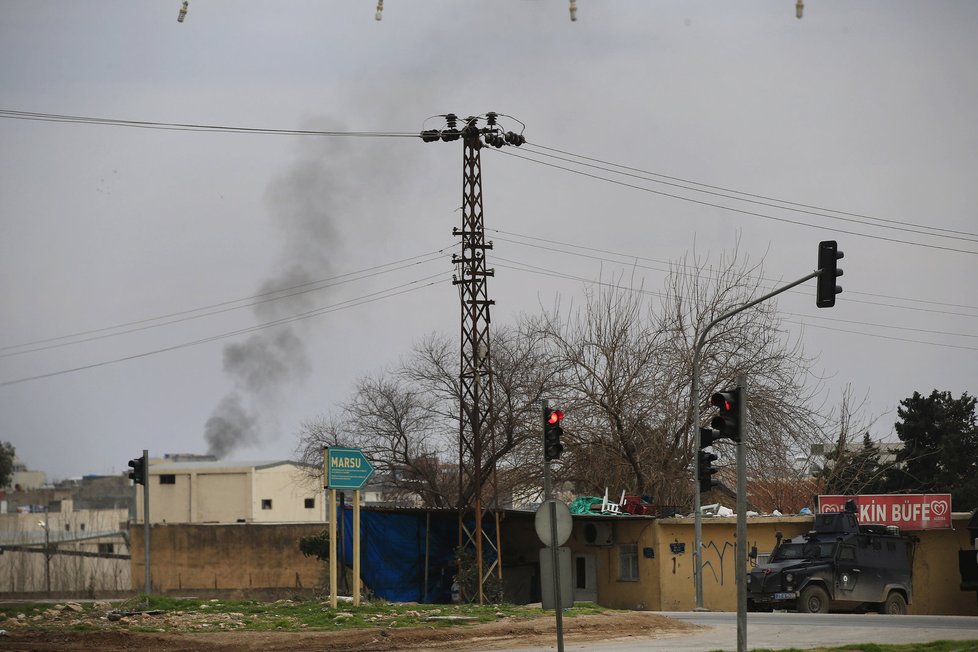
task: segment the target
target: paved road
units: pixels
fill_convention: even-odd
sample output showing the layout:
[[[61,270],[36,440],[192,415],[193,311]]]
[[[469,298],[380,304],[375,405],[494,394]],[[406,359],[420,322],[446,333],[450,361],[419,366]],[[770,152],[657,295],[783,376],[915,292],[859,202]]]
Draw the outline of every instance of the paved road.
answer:
[[[886,616],[875,614],[808,614],[786,613],[752,613],[748,615],[747,638],[748,649],[763,648],[810,648],[822,645],[837,646],[849,643],[908,643],[941,640],[978,640],[978,617],[946,616]],[[646,652],[650,650],[667,650],[681,652],[706,652],[714,650],[736,650],[736,613],[702,612],[661,612],[667,616],[710,628],[697,633],[671,636],[667,638],[618,641],[602,643],[592,642],[585,645],[565,645],[565,651]],[[556,641],[553,646],[542,648],[514,648],[512,652],[542,652],[556,649]]]

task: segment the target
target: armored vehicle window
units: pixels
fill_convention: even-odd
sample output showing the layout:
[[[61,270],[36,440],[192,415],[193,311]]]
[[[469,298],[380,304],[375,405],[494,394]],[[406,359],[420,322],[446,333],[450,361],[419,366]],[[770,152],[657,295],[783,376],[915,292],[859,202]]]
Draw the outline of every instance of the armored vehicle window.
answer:
[[[771,561],[780,561],[800,559],[830,559],[834,556],[835,542],[808,542],[806,543],[784,543],[780,546]]]
[[[855,547],[847,545],[840,547],[838,559],[841,561],[854,561],[856,558],[856,552]]]

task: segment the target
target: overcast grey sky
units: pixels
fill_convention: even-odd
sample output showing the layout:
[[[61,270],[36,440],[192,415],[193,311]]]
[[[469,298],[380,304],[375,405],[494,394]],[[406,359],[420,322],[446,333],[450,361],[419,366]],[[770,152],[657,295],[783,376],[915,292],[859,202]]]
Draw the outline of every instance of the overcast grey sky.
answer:
[[[0,109],[145,121],[288,129],[417,133],[431,115],[496,111],[521,120],[531,143],[686,180],[836,211],[763,206],[587,168],[578,169],[645,190],[587,177],[493,151],[482,155],[486,225],[495,244],[494,326],[556,300],[580,302],[583,283],[520,270],[516,261],[591,280],[633,270],[650,290],[662,286],[665,264],[692,249],[715,258],[735,241],[775,279],[794,280],[814,269],[817,241],[836,238],[845,254],[843,292],[833,310],[815,309],[813,282],[779,300],[788,328],[818,360],[830,404],[848,383],[880,419],[872,435],[890,437],[898,401],[917,391],[975,392],[978,357],[978,120],[978,2],[808,1],[803,20],[794,18],[794,2],[579,2],[579,21],[569,22],[566,1],[388,0],[381,23],[373,20],[375,2],[192,0],[185,23],[177,23],[178,0],[137,2],[4,2],[0,31]],[[300,422],[323,414],[347,397],[357,376],[390,366],[427,332],[458,333],[457,293],[449,281],[461,193],[461,143],[424,144],[415,139],[230,134],[0,119],[0,384],[0,440],[12,441],[24,463],[55,478],[121,471],[134,455],[205,451],[217,440],[233,459],[290,457]],[[226,302],[307,280],[332,278],[406,259],[413,265],[259,307]],[[232,415],[256,418],[241,442],[205,438],[209,419]],[[289,326],[184,346],[292,314],[330,306],[341,308]],[[359,306],[340,303],[394,288],[413,291]],[[201,306],[219,313],[151,328],[150,318],[182,319]],[[557,240],[564,254],[521,244]],[[617,253],[589,259],[574,244]],[[249,351],[287,364],[253,364]],[[514,153],[565,166],[528,149]],[[88,369],[10,383],[80,367]]]

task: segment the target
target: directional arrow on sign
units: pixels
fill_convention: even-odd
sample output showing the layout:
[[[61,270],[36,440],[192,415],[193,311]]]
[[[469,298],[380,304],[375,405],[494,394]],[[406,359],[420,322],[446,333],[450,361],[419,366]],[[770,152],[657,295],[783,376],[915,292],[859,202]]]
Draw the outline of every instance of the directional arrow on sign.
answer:
[[[325,488],[330,489],[342,489],[359,490],[369,481],[375,470],[361,449],[341,448],[327,448],[325,459]]]

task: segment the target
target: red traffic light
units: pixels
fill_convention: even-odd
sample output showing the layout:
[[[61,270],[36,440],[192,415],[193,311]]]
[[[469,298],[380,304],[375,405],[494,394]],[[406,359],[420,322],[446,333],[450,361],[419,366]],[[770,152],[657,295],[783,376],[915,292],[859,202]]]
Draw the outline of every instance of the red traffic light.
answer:
[[[717,432],[713,439],[727,438],[737,442],[741,441],[740,423],[743,392],[742,387],[716,393],[711,396],[710,403],[719,409],[719,414],[712,419],[710,424]]]
[[[711,398],[711,404],[724,412],[731,412],[733,409],[733,404],[727,395],[731,392],[717,392]]]
[[[565,414],[560,410],[551,410],[547,419],[547,423],[552,424],[556,424],[562,420]]]

